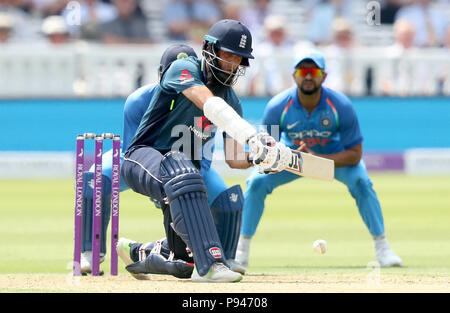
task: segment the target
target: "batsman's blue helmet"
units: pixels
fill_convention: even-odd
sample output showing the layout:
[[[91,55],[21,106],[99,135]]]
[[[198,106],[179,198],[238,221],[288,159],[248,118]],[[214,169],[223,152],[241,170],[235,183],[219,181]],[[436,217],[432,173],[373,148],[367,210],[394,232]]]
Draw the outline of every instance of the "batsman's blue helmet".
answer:
[[[190,57],[188,56],[193,56],[197,57],[197,55],[193,48],[187,45],[183,44],[173,44],[167,48],[164,52],[162,56],[160,61],[160,65],[158,70],[160,78],[164,73],[175,60]]]
[[[202,53],[211,69],[214,76],[218,81],[225,85],[230,86],[236,82],[237,78],[245,73],[245,69],[243,67],[249,66],[249,59],[254,59],[252,46],[252,37],[250,32],[247,27],[237,20],[225,19],[215,23],[204,37],[204,41]],[[217,50],[220,50],[237,55],[242,57],[242,60],[237,71],[233,73],[222,70],[219,65],[218,60],[220,59],[217,55]]]

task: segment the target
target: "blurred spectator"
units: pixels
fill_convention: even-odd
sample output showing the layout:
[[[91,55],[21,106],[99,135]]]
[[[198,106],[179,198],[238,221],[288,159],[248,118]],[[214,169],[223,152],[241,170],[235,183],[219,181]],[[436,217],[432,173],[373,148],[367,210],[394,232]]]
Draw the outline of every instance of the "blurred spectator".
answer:
[[[253,41],[255,44],[263,40],[264,34],[262,33],[264,29],[264,22],[267,16],[275,14],[271,6],[271,0],[250,0],[249,6],[245,8],[242,12],[241,17],[241,22],[248,27],[251,32]]]
[[[357,53],[355,48],[357,47],[354,36],[354,31],[352,26],[348,20],[341,18],[335,18],[332,23],[332,32],[333,43],[327,46],[322,49],[327,57],[327,66],[326,71],[328,74],[324,84],[330,88],[351,95],[355,95],[357,90],[364,90],[361,85],[364,85],[364,76],[360,76],[357,78],[355,73],[356,67],[354,63],[354,54]]]
[[[400,19],[395,22],[393,27],[394,35],[395,42],[393,48],[398,51],[402,52],[411,48],[414,46],[414,41],[416,30],[413,24],[408,20],[404,19]]]
[[[280,15],[271,15],[266,18],[264,22],[264,36],[265,40],[260,44],[263,46],[268,46],[276,48],[283,48],[287,49],[292,48],[293,42],[289,36],[289,30],[286,25],[285,18]]]
[[[42,27],[42,33],[48,38],[49,42],[56,45],[68,43],[69,39],[69,33],[64,18],[61,16],[49,16],[43,20]]]
[[[413,77],[410,77],[411,73],[410,62],[405,60],[401,61],[402,57],[407,57],[410,51],[414,49],[414,40],[416,32],[414,25],[408,19],[399,19],[395,21],[393,28],[395,41],[394,44],[386,49],[388,56],[392,58],[393,62],[383,64],[383,78],[381,84],[381,90],[384,95],[395,95],[406,96],[410,87]]]
[[[70,1],[71,0],[26,0],[31,3],[31,6],[33,10],[38,12],[42,17],[45,17],[55,15],[61,15],[63,11],[67,5]]]
[[[294,44],[288,32],[289,29],[285,22],[284,16],[273,15],[265,17],[262,42],[256,44],[254,49],[256,62],[252,62],[248,75],[250,82],[250,94],[254,95],[263,93],[267,96],[274,96],[291,85],[292,81],[291,76],[285,74],[291,72],[292,65],[289,59],[276,57],[283,55],[289,55],[292,51]]]
[[[395,16],[397,12],[401,7],[412,4],[415,0],[379,0],[381,8],[380,13],[380,20],[381,24],[393,24],[394,22]]]
[[[147,26],[147,21],[145,17],[138,9],[137,2],[136,0],[112,0],[112,4],[116,7],[118,14],[117,18],[109,22],[102,24],[102,32],[103,42],[111,44],[147,43],[151,43],[149,32]]]
[[[9,41],[13,27],[13,21],[11,17],[7,14],[3,13],[0,13],[0,43],[6,43]]]
[[[352,20],[352,0],[305,0],[305,5],[307,9],[307,39],[318,45],[326,45],[331,43],[333,39],[333,20],[339,17],[344,18],[350,21]]]
[[[446,27],[449,22],[447,16],[432,7],[433,0],[416,0],[415,4],[403,7],[397,12],[395,19],[406,19],[413,23],[416,31],[414,42],[415,46],[422,47],[438,46],[443,44],[444,40]]]
[[[417,62],[419,54],[424,51],[414,45],[414,40],[416,33],[416,29],[412,22],[406,19],[398,19],[394,24],[394,33],[395,43],[390,47],[386,48],[386,52],[391,61],[387,60],[380,65],[382,75],[381,88],[382,93],[386,95],[409,96],[421,96],[430,95],[436,92],[438,87],[437,75],[439,68],[435,63],[429,63],[421,57],[421,62]]]
[[[221,11],[218,5],[214,1],[208,0],[168,0],[164,8],[164,20],[168,30],[168,36],[170,40],[184,40],[202,42],[203,40],[203,36],[212,25],[221,18]]]
[[[448,49],[450,49],[450,23],[449,23],[446,29],[446,37],[444,46]]]
[[[38,26],[35,22],[29,15],[22,10],[16,7],[17,1],[15,0],[0,0],[0,13],[4,13],[8,15],[11,19],[14,27],[10,35],[9,41],[20,42],[29,42],[34,40],[39,37],[40,20]]]
[[[100,25],[114,20],[118,16],[117,10],[113,5],[105,3],[99,0],[82,0],[77,2],[80,6],[68,7],[62,12],[69,27],[69,32],[71,32],[78,37],[88,40],[101,40],[101,30]]]
[[[14,0],[13,3],[14,6],[19,9],[28,14],[31,13],[33,6],[32,2],[29,0]]]
[[[240,3],[223,1],[221,5],[222,17],[224,19],[231,19],[241,21],[241,14],[242,6]]]
[[[440,74],[438,95],[445,95],[449,96],[450,94],[450,61],[448,61],[446,66],[442,66],[442,70]],[[443,49],[443,53],[450,54],[450,23],[447,27],[446,31],[446,35],[445,42]]]
[[[332,33],[333,33],[333,45],[339,48],[347,49],[352,47],[354,43],[354,32],[352,26],[348,20],[342,18],[338,18],[333,21]]]

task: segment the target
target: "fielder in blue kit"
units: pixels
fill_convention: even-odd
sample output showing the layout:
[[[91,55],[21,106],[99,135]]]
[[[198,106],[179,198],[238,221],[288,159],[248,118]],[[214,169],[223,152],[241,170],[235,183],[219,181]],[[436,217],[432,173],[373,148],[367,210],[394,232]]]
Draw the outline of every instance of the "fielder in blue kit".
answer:
[[[319,156],[335,160],[335,178],[346,185],[351,195],[355,199],[359,212],[375,243],[375,254],[381,266],[402,266],[402,260],[391,250],[386,238],[381,207],[362,159],[362,145],[363,137],[360,130],[358,119],[350,100],[341,93],[321,86],[326,77],[324,57],[319,51],[315,50],[307,53],[295,61],[293,77],[297,86],[280,93],[271,99],[264,111],[262,123],[269,130],[275,126],[279,128],[280,140],[288,147]],[[301,177],[286,171],[270,174],[263,174],[256,170],[248,177],[242,220],[242,225],[236,258],[243,266],[248,266],[251,239],[255,233],[263,212],[265,199],[277,187],[295,180]]]
[[[243,200],[242,192],[236,186],[228,188],[221,176],[211,167],[211,161],[203,157],[200,172],[205,182],[210,207],[214,208],[216,226],[219,230],[219,235],[227,258],[231,268],[237,272],[244,273],[245,269],[233,261],[235,254],[240,224],[240,212]],[[123,151],[127,150],[131,143],[141,121],[157,89],[157,83],[144,86],[133,92],[127,99],[124,106],[123,136],[120,161],[123,162]],[[147,274],[151,272],[159,274],[173,274],[179,277],[183,269],[192,270],[192,265],[187,265],[181,262],[164,262],[170,255],[167,248],[167,243],[165,238],[152,243],[144,245],[132,242],[134,247],[144,261],[150,254],[153,248],[157,243],[160,250],[158,256],[165,255],[165,260],[154,255],[146,262],[154,268],[160,265],[161,269],[142,271]],[[94,168],[85,174],[85,201],[84,205],[86,209],[83,221],[84,232],[81,265],[82,273],[89,273],[91,269],[91,245],[92,231],[91,227],[92,213],[92,189],[89,185],[89,181],[93,179]],[[102,172],[104,176],[103,210],[101,256],[103,262],[106,251],[106,230],[108,226],[110,215],[110,184],[112,172],[112,149],[103,154]],[[173,61],[190,56],[197,56],[191,47],[181,44],[175,44],[167,48],[162,57],[160,67],[158,71],[160,77],[166,71]],[[228,203],[227,199],[231,193],[237,193],[239,201],[235,201],[235,206],[238,213],[233,219],[234,223],[222,224],[227,222],[231,215],[223,216],[220,203]],[[133,269],[133,276],[139,279],[145,279],[148,277],[136,272],[136,265]],[[129,187],[122,178],[119,191],[128,191]],[[118,245],[120,249],[127,242],[126,238],[120,238]],[[181,272],[176,269],[175,265],[181,268]],[[168,267],[172,272],[164,271]],[[159,203],[155,202],[156,206],[160,207]],[[144,250],[140,249],[142,245]]]

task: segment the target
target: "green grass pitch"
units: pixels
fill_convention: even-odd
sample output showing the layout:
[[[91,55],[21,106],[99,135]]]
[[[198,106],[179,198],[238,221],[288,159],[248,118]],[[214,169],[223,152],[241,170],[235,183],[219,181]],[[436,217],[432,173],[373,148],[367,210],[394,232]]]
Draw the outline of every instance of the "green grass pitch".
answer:
[[[265,211],[252,244],[249,275],[305,274],[323,273],[332,274],[359,272],[368,272],[368,263],[374,259],[374,247],[370,236],[346,187],[337,181],[329,183],[308,179],[300,179],[277,189],[267,198]],[[2,250],[0,257],[0,274],[46,273],[63,274],[70,273],[73,254],[74,200],[74,180],[0,180],[0,246]],[[384,274],[394,273],[402,275],[450,277],[450,176],[410,176],[392,173],[370,173],[382,206],[387,236],[394,251],[402,257],[405,266],[400,269],[382,269]],[[120,206],[120,236],[144,242],[151,241],[164,237],[161,212],[146,198],[131,191],[121,193]],[[320,238],[328,241],[328,252],[323,255],[315,254],[312,249],[313,241]],[[245,178],[227,178],[228,185],[239,184],[245,189]],[[119,273],[127,273],[119,261]],[[101,266],[107,272],[109,265],[109,260]]]

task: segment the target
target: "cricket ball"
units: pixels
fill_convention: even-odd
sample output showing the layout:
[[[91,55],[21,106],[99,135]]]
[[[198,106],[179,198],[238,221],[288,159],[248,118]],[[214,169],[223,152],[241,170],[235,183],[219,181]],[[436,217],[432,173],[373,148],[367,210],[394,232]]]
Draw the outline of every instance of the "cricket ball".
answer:
[[[319,239],[315,241],[312,246],[314,251],[319,254],[323,254],[326,253],[327,249],[327,243],[326,241],[322,239]]]

